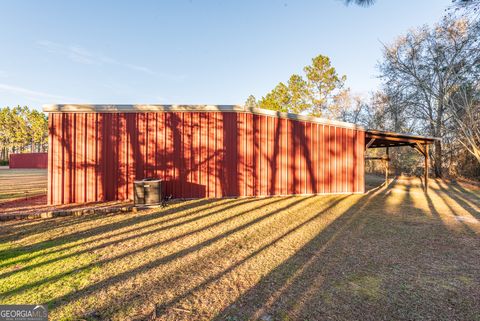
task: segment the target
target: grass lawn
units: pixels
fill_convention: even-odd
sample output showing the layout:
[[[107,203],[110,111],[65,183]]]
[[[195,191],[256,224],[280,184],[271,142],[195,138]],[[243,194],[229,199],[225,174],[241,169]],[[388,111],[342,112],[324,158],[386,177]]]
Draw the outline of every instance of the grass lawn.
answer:
[[[116,201],[89,203],[84,203],[57,205],[47,205],[47,169],[16,169],[0,168],[0,220],[2,215],[11,216],[27,216],[40,213],[58,210],[77,210],[97,208],[117,207],[129,204],[132,201]]]
[[[4,169],[0,169],[0,203],[12,199],[30,197],[41,195],[46,195],[47,183],[47,169],[10,169],[6,168]]]
[[[45,303],[49,305],[51,320],[153,320],[360,320],[480,320],[480,192],[463,186],[431,181],[432,189],[425,195],[419,179],[402,179],[394,182],[387,188],[360,195],[199,200],[174,203],[165,208],[125,215],[105,215],[61,218],[39,221],[13,221],[0,224],[0,303]]]

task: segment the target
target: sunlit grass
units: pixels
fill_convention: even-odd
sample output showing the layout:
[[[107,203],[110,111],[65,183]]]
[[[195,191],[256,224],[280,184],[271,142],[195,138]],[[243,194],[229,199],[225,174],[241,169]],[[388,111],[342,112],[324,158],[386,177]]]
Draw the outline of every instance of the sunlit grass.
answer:
[[[478,269],[478,237],[474,234],[478,224],[473,221],[468,224],[453,218],[457,216],[476,218],[473,207],[466,206],[458,198],[466,196],[446,186],[432,184],[432,190],[425,194],[419,180],[401,179],[386,189],[375,190],[365,195],[339,195],[208,200],[195,200],[173,203],[164,209],[155,209],[134,214],[61,218],[42,221],[0,223],[0,303],[45,303],[49,305],[52,320],[69,320],[84,318],[89,320],[108,319],[115,320],[156,318],[162,320],[247,320],[254,319],[313,320],[337,316],[346,319],[361,319],[360,310],[375,318],[394,316],[384,307],[398,306],[410,318],[432,318],[443,310],[446,319],[452,316],[451,304],[445,301],[448,296],[463,310],[454,310],[458,319],[467,319],[474,314],[476,303],[468,298],[480,294],[476,280]],[[470,203],[478,202],[469,195]],[[462,296],[467,290],[472,296]]]
[[[26,197],[31,197],[39,195],[45,195],[47,186],[47,169],[0,169],[0,202],[12,199]]]

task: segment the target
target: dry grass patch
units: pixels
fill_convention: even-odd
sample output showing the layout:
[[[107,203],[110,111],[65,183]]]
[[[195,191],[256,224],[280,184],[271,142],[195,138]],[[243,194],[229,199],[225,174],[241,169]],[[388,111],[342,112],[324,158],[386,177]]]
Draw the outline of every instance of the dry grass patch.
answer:
[[[92,320],[210,320],[241,320],[398,319],[473,320],[478,319],[480,288],[479,198],[477,192],[461,186],[437,182],[428,194],[423,193],[420,180],[405,179],[395,182],[387,189],[364,195],[356,195],[199,200],[173,203],[168,208],[140,212],[136,214],[59,218],[42,221],[0,223],[0,303],[48,303],[53,320],[70,320],[81,318]]]
[[[2,168],[0,171],[0,221],[4,220],[24,218],[40,217],[42,213],[58,211],[75,211],[99,209],[117,208],[126,206],[132,203],[131,201],[116,201],[89,203],[77,203],[58,205],[47,205],[47,169],[14,169]]]
[[[46,195],[47,187],[47,169],[0,169],[0,203],[10,200],[18,198],[32,197],[40,195]]]

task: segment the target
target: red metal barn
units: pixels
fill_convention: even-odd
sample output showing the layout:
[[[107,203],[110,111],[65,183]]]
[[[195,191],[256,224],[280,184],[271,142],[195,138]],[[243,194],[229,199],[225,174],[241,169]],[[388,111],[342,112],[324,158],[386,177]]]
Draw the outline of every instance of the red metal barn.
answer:
[[[46,105],[44,111],[49,112],[48,193],[48,204],[58,204],[133,199],[132,187],[135,179],[154,177],[165,180],[165,193],[177,198],[189,198],[337,193],[364,193],[364,163],[365,131],[352,124],[259,109],[245,109],[239,106],[119,105]]]
[[[9,168],[13,169],[24,168],[30,168],[47,169],[47,162],[48,158],[47,153],[21,153],[17,154],[9,154]]]

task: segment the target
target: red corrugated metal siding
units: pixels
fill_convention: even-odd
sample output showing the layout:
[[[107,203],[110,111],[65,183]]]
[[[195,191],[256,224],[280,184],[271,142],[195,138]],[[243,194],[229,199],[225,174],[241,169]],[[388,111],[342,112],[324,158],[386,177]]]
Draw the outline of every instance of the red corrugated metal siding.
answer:
[[[48,160],[48,153],[21,153],[19,154],[9,154],[9,167],[13,169],[16,168],[31,168],[46,169],[48,165],[47,166]]]
[[[364,192],[364,132],[358,130],[256,114],[228,112],[151,112],[145,113],[51,113],[49,117],[50,138],[48,164],[49,178],[48,200],[50,204],[131,199],[133,180],[148,177],[156,177],[166,180],[165,192],[175,197],[188,198],[234,196],[257,196],[299,194]]]

